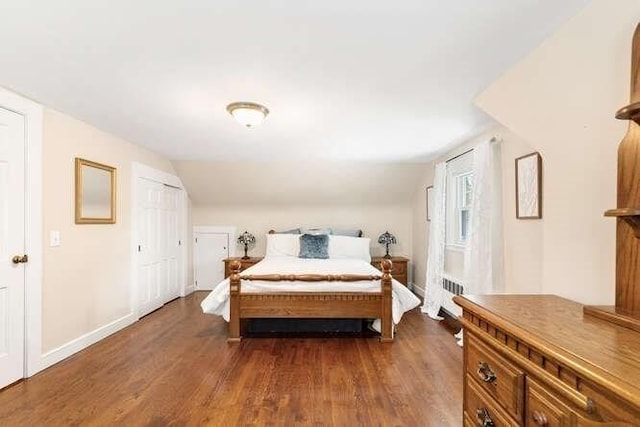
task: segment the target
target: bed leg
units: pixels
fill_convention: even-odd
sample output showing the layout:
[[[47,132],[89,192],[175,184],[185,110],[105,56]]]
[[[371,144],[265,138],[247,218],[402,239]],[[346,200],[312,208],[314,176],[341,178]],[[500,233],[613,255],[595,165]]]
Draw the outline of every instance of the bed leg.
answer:
[[[241,263],[235,259],[230,265],[232,272],[230,276],[230,308],[229,331],[228,339],[227,340],[229,343],[240,342],[241,338],[240,331],[240,294],[241,284],[239,272],[241,268]]]
[[[380,342],[393,342],[393,336],[392,301],[392,278],[390,273],[392,269],[392,264],[391,260],[386,259],[382,261],[381,265],[383,272],[381,283],[382,291],[381,323],[381,333]]]

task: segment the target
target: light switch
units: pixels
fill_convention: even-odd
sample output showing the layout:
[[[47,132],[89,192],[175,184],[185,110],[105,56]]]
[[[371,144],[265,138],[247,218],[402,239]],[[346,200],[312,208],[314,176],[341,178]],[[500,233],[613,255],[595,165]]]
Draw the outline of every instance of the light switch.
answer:
[[[60,238],[60,232],[58,231],[50,231],[50,247],[55,247],[60,246],[61,243]]]

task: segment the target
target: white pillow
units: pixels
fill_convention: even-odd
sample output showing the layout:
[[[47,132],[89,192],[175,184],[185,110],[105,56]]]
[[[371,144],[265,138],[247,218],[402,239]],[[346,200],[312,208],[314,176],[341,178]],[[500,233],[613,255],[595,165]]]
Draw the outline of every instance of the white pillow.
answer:
[[[330,235],[329,238],[328,253],[330,259],[361,259],[369,262],[371,261],[370,248],[370,238],[364,238]]]
[[[266,239],[266,257],[273,256],[286,256],[297,257],[299,253],[299,234],[267,234]]]

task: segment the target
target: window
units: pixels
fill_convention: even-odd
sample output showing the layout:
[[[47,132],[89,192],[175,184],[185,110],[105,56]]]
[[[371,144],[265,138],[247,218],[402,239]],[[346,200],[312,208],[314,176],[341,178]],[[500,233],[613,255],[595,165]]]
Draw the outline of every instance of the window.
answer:
[[[446,242],[448,246],[455,248],[463,248],[468,240],[469,234],[469,222],[474,186],[474,177],[472,169],[473,153],[469,152],[451,161],[447,165],[447,172],[446,195],[447,202],[446,211]]]
[[[457,239],[461,243],[465,244],[468,238],[469,226],[469,215],[473,194],[474,175],[471,171],[462,175],[457,176],[456,179],[457,200],[456,215],[459,225]]]

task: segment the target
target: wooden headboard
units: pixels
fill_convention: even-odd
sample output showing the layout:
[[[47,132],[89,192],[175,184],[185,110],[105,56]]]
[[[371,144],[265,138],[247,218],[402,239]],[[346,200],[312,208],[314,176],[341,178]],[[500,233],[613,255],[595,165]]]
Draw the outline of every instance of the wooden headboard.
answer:
[[[342,235],[356,237],[363,237],[363,231],[360,229],[336,229],[339,232],[335,233],[333,232],[330,234],[337,235]],[[334,231],[334,229],[329,227],[320,227],[316,228],[305,228],[307,229],[299,228],[294,228],[282,233],[291,234],[303,234],[303,230],[319,230],[326,229]],[[273,229],[268,230],[268,234],[279,234],[281,233]],[[288,231],[299,229],[299,233],[291,233]]]

